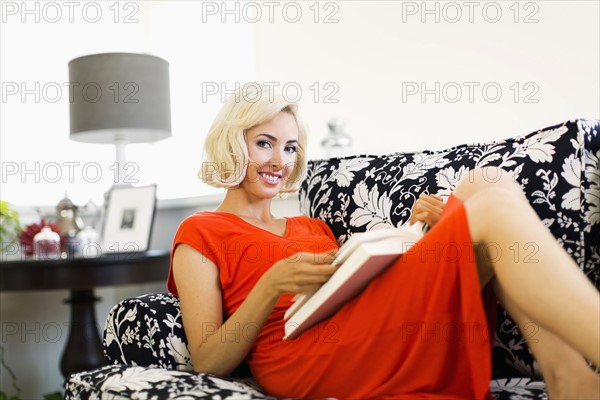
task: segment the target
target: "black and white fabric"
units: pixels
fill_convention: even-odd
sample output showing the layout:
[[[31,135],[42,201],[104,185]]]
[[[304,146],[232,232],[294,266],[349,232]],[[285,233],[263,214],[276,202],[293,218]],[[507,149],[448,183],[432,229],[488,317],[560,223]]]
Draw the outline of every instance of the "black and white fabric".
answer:
[[[179,300],[175,297],[168,293],[156,293],[125,300],[113,307],[109,313],[104,330],[104,352],[108,363],[117,365],[121,364],[138,365],[149,367],[189,371],[193,370],[190,354],[185,333],[182,322]]]
[[[510,378],[508,379],[501,379],[493,380],[490,385],[490,390],[492,395],[495,400],[527,400],[531,399],[542,400],[547,400],[548,396],[546,392],[544,383],[540,381],[532,380],[528,378]]]
[[[179,371],[170,369],[123,365],[109,365],[92,372],[86,372],[72,375],[66,384],[66,400],[103,399],[138,399],[142,400],[151,399],[163,400],[168,399],[188,400],[199,399],[241,400],[246,399],[275,399],[242,382],[224,379],[208,374],[199,374],[187,371]]]
[[[523,136],[485,144],[461,145],[447,150],[389,154],[385,156],[364,155],[313,161],[309,163],[307,179],[303,183],[300,193],[301,213],[319,218],[328,224],[341,244],[354,233],[387,227],[404,225],[409,221],[413,204],[421,193],[449,196],[460,179],[476,167],[496,166],[510,173],[521,186],[542,221],[595,285],[600,286],[600,121],[574,120]],[[494,348],[494,377],[540,377],[539,371],[522,336],[513,321],[500,309]],[[513,256],[535,263],[538,250],[535,243],[515,244]],[[536,327],[532,325],[526,334],[535,335]],[[499,178],[489,175],[490,181]]]
[[[385,156],[360,156],[311,162],[300,196],[304,214],[324,219],[343,243],[353,233],[390,225],[399,226],[409,221],[411,205],[421,192],[448,196],[462,175],[476,167],[495,165],[510,171],[522,186],[536,211],[557,239],[567,250],[590,279],[598,286],[600,270],[600,147],[599,122],[579,120],[552,127],[526,136],[488,144],[459,146],[445,151],[414,153],[397,153]],[[193,372],[178,299],[167,293],[146,295],[122,301],[111,310],[105,326],[104,339],[105,355],[110,365],[97,370],[75,374],[67,378],[65,399],[270,399],[251,378],[222,379],[215,376]],[[505,315],[500,314],[494,349],[494,375],[500,379],[492,380],[490,388],[495,400],[547,399],[544,386],[539,380],[537,368],[517,328]],[[533,250],[524,247],[522,256],[535,257]]]

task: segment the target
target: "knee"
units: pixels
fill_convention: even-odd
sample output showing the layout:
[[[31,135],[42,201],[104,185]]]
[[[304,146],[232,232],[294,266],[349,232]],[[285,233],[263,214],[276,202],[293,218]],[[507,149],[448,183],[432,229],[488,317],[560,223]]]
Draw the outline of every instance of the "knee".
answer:
[[[509,172],[496,167],[484,167],[471,170],[461,178],[456,187],[453,194],[461,200],[465,201],[474,195],[488,189],[502,189],[510,192],[522,194],[522,190],[518,183],[514,180],[513,175]]]

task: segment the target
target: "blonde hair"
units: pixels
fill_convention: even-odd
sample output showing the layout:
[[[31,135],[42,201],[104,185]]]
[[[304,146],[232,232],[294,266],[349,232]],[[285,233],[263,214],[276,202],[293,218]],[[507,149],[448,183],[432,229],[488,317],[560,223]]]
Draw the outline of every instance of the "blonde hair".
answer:
[[[207,135],[204,145],[204,154],[202,167],[198,174],[202,181],[214,187],[230,189],[237,187],[245,178],[249,159],[245,135],[246,131],[273,118],[280,112],[287,112],[294,116],[299,130],[297,155],[293,170],[280,194],[298,191],[306,172],[306,163],[305,152],[307,141],[307,132],[298,115],[298,105],[285,99],[283,95],[273,87],[254,82],[250,82],[243,85],[231,94],[217,115]]]

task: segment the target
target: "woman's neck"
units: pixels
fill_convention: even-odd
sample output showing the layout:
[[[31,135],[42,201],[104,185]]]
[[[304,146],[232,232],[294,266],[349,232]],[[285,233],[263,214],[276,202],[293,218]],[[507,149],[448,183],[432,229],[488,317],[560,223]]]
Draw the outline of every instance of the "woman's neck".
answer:
[[[215,211],[220,212],[225,212],[237,215],[243,218],[268,223],[275,219],[271,213],[271,199],[252,199],[245,190],[235,189],[231,189],[227,191],[222,202]]]

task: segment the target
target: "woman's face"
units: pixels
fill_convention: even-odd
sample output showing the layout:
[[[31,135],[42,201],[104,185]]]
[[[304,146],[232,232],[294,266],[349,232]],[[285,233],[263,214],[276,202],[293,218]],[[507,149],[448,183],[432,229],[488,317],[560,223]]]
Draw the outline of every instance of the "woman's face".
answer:
[[[272,198],[279,193],[287,181],[294,168],[297,157],[299,130],[295,119],[292,114],[285,112],[279,112],[275,117],[246,131],[246,141],[249,157],[249,162],[246,177],[240,186],[253,195],[260,198]]]

